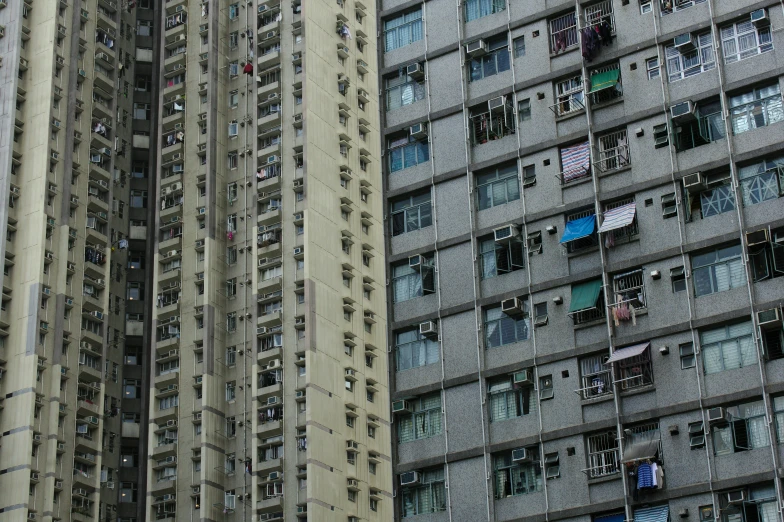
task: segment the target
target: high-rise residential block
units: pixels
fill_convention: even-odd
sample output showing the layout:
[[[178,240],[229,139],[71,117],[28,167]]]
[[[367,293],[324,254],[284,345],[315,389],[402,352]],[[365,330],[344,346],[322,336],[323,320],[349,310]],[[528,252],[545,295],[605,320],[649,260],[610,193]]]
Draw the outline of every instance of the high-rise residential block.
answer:
[[[148,519],[333,520],[391,520],[392,513],[390,438],[385,340],[386,328],[380,143],[376,84],[375,5],[356,1],[302,3],[298,1],[202,2],[171,0],[162,4],[153,25],[160,28],[155,54],[160,92],[157,100],[156,185],[149,198],[156,211],[148,246],[153,253],[151,299],[154,303],[150,381],[146,515]]]
[[[581,522],[651,521],[780,521],[784,399],[781,307],[784,296],[783,109],[781,91],[784,17],[780,3],[733,0],[467,1],[430,0],[420,3],[382,0],[378,16],[389,293],[395,517],[415,522],[539,520]]]

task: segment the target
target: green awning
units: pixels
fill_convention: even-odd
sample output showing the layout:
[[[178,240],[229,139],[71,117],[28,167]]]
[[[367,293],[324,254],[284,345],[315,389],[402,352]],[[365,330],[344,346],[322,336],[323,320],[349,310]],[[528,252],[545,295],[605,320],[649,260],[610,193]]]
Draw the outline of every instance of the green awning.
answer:
[[[572,286],[570,308],[569,313],[577,312],[588,309],[594,308],[602,288],[602,279],[594,280],[578,284]]]
[[[590,77],[591,85],[590,93],[592,93],[613,87],[618,83],[620,70],[618,69],[614,69],[612,70],[595,74]]]

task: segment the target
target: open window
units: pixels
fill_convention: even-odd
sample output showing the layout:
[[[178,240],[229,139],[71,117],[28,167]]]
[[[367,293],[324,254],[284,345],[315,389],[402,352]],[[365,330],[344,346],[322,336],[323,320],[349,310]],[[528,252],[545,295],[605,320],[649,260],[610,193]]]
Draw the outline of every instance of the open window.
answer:
[[[722,113],[720,100],[715,98],[695,103],[684,101],[670,107],[675,145],[678,152],[691,149],[726,138],[726,131]]]
[[[566,216],[565,220],[566,222],[564,232],[560,240],[560,244],[564,245],[567,249],[567,253],[573,253],[598,245],[598,236],[596,226],[596,217],[592,208],[584,211],[574,213]]]
[[[650,342],[646,342],[627,347],[615,349],[605,364],[606,366],[615,365],[615,372],[616,380],[613,382],[623,391],[643,387],[653,384],[653,370],[651,358]]]
[[[582,179],[590,178],[591,174],[590,155],[589,141],[586,141],[569,146],[560,149],[561,171],[559,178],[563,186]]]
[[[541,491],[543,486],[541,463],[537,446],[532,446],[510,450],[493,455],[494,482],[495,498],[499,499]]]
[[[601,225],[599,229],[599,233],[604,233],[604,242],[606,247],[611,248],[618,242],[629,241],[637,237],[639,231],[636,213],[636,204],[633,198],[630,198],[606,204]]]
[[[597,137],[597,154],[598,160],[594,163],[599,173],[608,172],[625,168],[631,164],[630,152],[626,129],[621,129]]]
[[[599,68],[591,70],[589,74],[590,83],[591,87],[589,93],[592,105],[598,105],[612,102],[623,98],[623,92],[620,67],[618,62]]]
[[[591,322],[605,317],[605,310],[601,279],[596,279],[572,285],[570,307],[568,314],[572,319],[575,325]]]
[[[597,354],[580,359],[579,363],[580,369],[581,388],[577,392],[584,400],[607,396],[613,392],[612,381],[612,370],[606,363],[609,356],[602,354]]]
[[[514,134],[516,130],[515,123],[514,110],[511,98],[507,96],[502,96],[489,100],[486,105],[482,104],[471,109],[470,114],[472,138],[473,145],[478,145],[486,143],[489,141],[501,139],[507,136]]]
[[[613,302],[611,303],[613,320],[617,326],[621,322],[630,320],[635,324],[636,320],[635,316],[636,312],[647,307],[644,280],[644,274],[643,269],[639,268],[634,270],[614,275],[612,279],[613,289]]]
[[[393,277],[392,281],[393,291],[393,298],[395,303],[401,302],[431,294],[435,292],[435,269],[433,257],[424,255],[415,255],[410,257],[407,261],[392,267]]]
[[[533,370],[525,369],[510,375],[506,375],[488,380],[488,411],[490,422],[496,422],[530,414],[535,410],[536,398],[533,383]]]
[[[525,268],[525,261],[524,246],[516,226],[509,225],[496,230],[493,236],[482,238],[480,242],[481,273],[483,280]]]
[[[714,452],[717,455],[724,455],[770,446],[764,404],[762,400],[724,408],[712,408],[709,412],[709,418],[712,424],[712,436]]]

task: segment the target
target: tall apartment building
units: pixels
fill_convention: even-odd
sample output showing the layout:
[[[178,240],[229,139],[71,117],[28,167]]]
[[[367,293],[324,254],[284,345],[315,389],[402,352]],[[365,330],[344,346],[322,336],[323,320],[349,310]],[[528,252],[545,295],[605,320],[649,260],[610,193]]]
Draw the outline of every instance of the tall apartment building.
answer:
[[[534,520],[587,522],[780,521],[784,395],[781,306],[784,299],[784,207],[782,203],[784,116],[781,93],[784,14],[780,3],[735,0],[467,1],[430,0],[425,2],[383,1],[378,12],[388,265],[390,373],[396,518],[427,521]]]
[[[160,95],[156,101],[158,140],[150,143],[158,161],[155,187],[148,200],[155,209],[155,223],[147,242],[154,256],[152,289],[146,295],[154,304],[148,408],[149,412],[146,520],[217,520],[356,521],[392,519],[390,415],[388,403],[380,142],[376,85],[375,4],[351,0],[308,4],[297,1],[203,2],[171,0],[162,3],[153,24],[160,29],[155,59]]]
[[[0,521],[138,519],[135,505],[118,503],[121,481],[139,483],[140,468],[129,465],[127,447],[144,456],[145,442],[139,439],[141,410],[126,399],[125,382],[142,377],[144,273],[135,270],[138,255],[145,257],[145,234],[137,231],[147,217],[134,216],[133,190],[149,182],[142,166],[147,165],[149,150],[138,147],[137,138],[151,130],[131,117],[134,95],[140,94],[139,78],[148,72],[151,53],[137,52],[136,6],[109,0],[43,2],[27,1],[0,1],[0,98],[2,105],[0,124],[0,250],[4,264],[0,329],[0,406]]]

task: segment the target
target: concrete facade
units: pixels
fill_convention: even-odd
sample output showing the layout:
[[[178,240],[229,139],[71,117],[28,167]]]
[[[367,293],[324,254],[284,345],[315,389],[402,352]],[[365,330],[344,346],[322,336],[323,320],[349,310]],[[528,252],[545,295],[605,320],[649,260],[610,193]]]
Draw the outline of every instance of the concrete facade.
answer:
[[[134,132],[150,132],[150,128],[132,118],[137,76],[149,73],[149,66],[136,58],[137,13],[145,12],[113,1],[3,2],[0,10],[3,120],[0,124],[0,186],[4,280],[0,321],[0,347],[3,366],[0,465],[0,520],[47,520],[138,519],[140,505],[120,501],[122,483],[140,484],[144,462],[129,464],[131,453],[144,456],[147,447],[139,437],[141,410],[125,398],[125,379],[141,379],[144,357],[145,304],[137,292],[143,292],[146,277],[130,259],[144,254],[144,238],[132,235],[132,220],[140,218],[129,197],[133,189],[146,188],[151,179],[134,166],[150,161],[147,150],[133,148]]]
[[[779,519],[781,437],[776,402],[781,390],[781,342],[782,266],[771,257],[784,237],[778,158],[782,151],[780,42],[775,29],[784,22],[780,4],[742,1],[650,2],[611,0],[604,2],[408,2],[382,1],[378,17],[390,319],[389,336],[396,518],[427,521],[592,520],[615,513],[629,520],[648,516],[641,508],[668,506],[669,518],[729,520],[740,511],[727,494],[737,491]],[[644,440],[655,440],[665,487],[637,492],[627,464],[635,470]],[[604,22],[612,26],[613,38],[587,61],[581,54],[578,30]],[[634,203],[634,220],[608,232],[596,232],[617,206]],[[571,221],[596,215],[591,235],[559,244]],[[741,56],[731,47],[737,33],[754,34],[753,47]],[[573,307],[590,281],[599,281],[590,305]],[[599,89],[597,73],[619,71],[607,89]],[[758,199],[755,187],[764,177],[777,187]],[[584,154],[577,163],[561,152],[566,148]],[[751,13],[760,9],[767,20],[751,24]],[[493,240],[496,229],[514,239]],[[756,434],[756,443],[742,442],[747,432]],[[737,277],[713,276],[731,269]],[[509,315],[497,308],[507,301]]]

